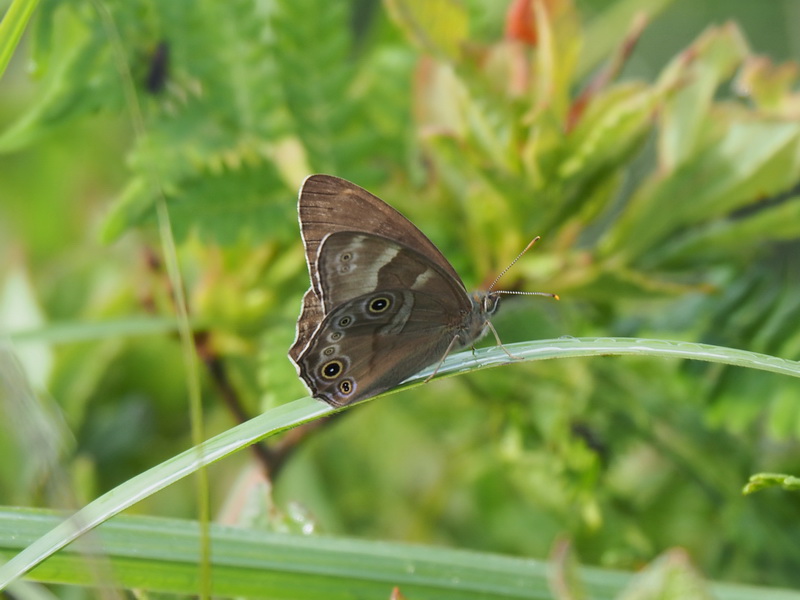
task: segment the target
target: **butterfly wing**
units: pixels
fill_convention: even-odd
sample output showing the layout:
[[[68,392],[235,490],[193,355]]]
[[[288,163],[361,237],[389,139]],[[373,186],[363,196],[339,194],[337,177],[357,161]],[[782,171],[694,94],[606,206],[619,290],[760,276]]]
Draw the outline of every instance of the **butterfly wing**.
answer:
[[[295,362],[309,341],[325,312],[322,302],[322,285],[318,271],[318,256],[322,240],[333,233],[350,232],[378,234],[402,246],[416,249],[463,288],[463,284],[458,275],[443,255],[426,236],[400,213],[366,190],[346,180],[329,175],[317,174],[308,177],[301,186],[298,202],[298,213],[305,250],[311,285],[304,297],[295,340],[289,351],[290,358]],[[335,304],[329,301],[326,305],[328,309]],[[372,290],[360,290],[364,293]]]
[[[463,316],[453,314],[454,302],[450,297],[443,298],[425,291],[405,289],[390,289],[377,291],[345,301],[327,314],[296,361],[298,372],[314,396],[336,406],[349,404],[389,389],[425,367],[443,358],[460,327]]]
[[[461,284],[460,277],[434,244],[412,223],[400,213],[374,195],[349,181],[329,175],[319,174],[307,177],[301,187],[298,202],[298,214],[312,286],[319,296],[320,291],[319,278],[316,269],[319,245],[328,234],[345,231],[374,234],[394,241],[405,247],[414,248]]]
[[[295,340],[289,351],[289,357],[296,364],[299,355],[308,343],[315,330],[316,330],[324,316],[321,300],[316,294],[313,288],[309,288],[303,296],[301,312],[297,322],[297,328]]]

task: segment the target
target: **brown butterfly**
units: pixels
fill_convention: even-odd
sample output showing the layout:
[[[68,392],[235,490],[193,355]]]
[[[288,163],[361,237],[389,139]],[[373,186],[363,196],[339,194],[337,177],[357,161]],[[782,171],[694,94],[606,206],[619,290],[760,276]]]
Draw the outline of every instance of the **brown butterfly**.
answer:
[[[452,350],[470,345],[482,336],[491,325],[488,318],[498,309],[500,291],[468,292],[456,271],[430,240],[405,217],[375,196],[351,182],[329,175],[312,175],[305,180],[299,193],[298,210],[311,284],[304,297],[295,341],[288,353],[300,376],[314,396],[334,406],[346,405],[390,389],[427,366],[442,361]]]

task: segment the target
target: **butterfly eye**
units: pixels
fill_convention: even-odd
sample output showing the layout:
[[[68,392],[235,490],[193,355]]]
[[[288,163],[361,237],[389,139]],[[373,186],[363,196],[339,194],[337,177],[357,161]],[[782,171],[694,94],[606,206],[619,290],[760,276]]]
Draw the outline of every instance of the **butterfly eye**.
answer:
[[[351,316],[345,316],[340,319],[338,323],[339,327],[344,328],[348,327],[352,322],[353,320]]]
[[[368,308],[371,313],[381,313],[388,309],[391,304],[390,300],[386,297],[381,296],[371,299],[368,305]]]
[[[353,255],[349,252],[343,252],[340,256],[340,261],[343,262],[347,262],[351,260]]]
[[[483,300],[483,307],[484,311],[490,315],[494,314],[497,310],[499,306],[499,302],[500,298],[499,295],[495,295],[487,294]]]
[[[354,384],[350,379],[346,379],[341,381],[338,385],[338,389],[341,394],[346,396],[351,394],[354,389]]]
[[[328,362],[323,365],[320,371],[323,378],[328,379],[334,379],[342,373],[343,369],[343,363],[338,360],[333,360]]]

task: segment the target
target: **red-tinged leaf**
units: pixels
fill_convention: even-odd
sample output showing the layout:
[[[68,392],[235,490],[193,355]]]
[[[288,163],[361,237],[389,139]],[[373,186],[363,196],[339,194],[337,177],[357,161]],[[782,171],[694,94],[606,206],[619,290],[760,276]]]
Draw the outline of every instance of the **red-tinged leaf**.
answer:
[[[532,3],[536,0],[513,0],[506,16],[505,36],[509,39],[520,41],[528,44],[532,46],[536,46],[538,42],[532,7]]]
[[[569,3],[564,0],[513,0],[506,14],[505,37],[509,39],[519,41],[534,47],[538,45],[539,38],[537,18],[541,18],[542,12],[537,9],[542,7],[545,13],[551,16],[564,12],[565,5]]]
[[[400,591],[399,587],[395,586],[392,591],[390,596],[390,600],[407,600],[406,596],[403,595]]]
[[[576,99],[570,108],[566,124],[567,131],[571,131],[582,116],[587,106],[598,93],[609,85],[620,72],[632,53],[648,22],[646,15],[639,12],[635,17],[628,33],[608,63],[590,82]]]

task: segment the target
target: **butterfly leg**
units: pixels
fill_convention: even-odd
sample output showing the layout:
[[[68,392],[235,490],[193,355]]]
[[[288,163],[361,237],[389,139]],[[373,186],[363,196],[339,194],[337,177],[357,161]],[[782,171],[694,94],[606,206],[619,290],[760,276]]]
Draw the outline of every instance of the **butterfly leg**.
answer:
[[[444,361],[454,347],[458,340],[458,336],[454,336],[434,370],[424,381],[425,384],[432,379],[438,372]]]
[[[486,324],[491,330],[496,340],[498,346],[513,360],[520,360],[524,358],[517,355],[512,354],[503,344],[500,339],[499,335],[491,322],[487,320]]]

